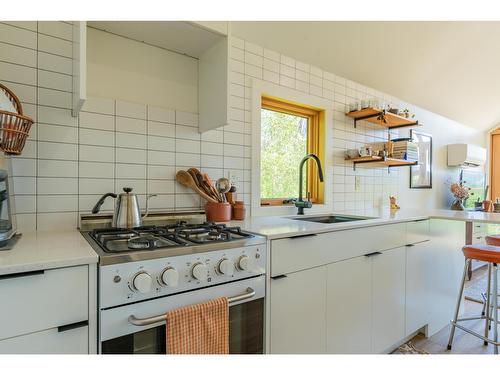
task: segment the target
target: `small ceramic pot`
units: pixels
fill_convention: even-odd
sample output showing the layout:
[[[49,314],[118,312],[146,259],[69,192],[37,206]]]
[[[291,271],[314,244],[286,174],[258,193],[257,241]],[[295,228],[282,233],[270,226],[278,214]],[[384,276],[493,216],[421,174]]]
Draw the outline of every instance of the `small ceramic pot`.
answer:
[[[207,221],[212,222],[225,222],[231,220],[231,216],[232,206],[228,203],[219,203],[207,202],[205,206],[205,212],[207,219]]]
[[[500,211],[500,203],[493,203],[493,210],[495,213],[499,213]]]
[[[490,200],[484,200],[483,203],[484,210],[485,212],[489,212],[491,211],[492,201]]]

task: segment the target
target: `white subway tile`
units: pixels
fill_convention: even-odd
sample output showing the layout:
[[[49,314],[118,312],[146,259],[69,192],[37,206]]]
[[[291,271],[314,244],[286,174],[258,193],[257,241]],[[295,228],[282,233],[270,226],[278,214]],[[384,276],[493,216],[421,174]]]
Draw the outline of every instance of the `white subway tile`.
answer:
[[[204,168],[221,168],[223,165],[223,156],[215,155],[203,155],[201,159],[201,167]]]
[[[13,184],[13,193],[18,194],[30,194],[32,195],[36,194],[36,178],[34,177],[15,177],[14,174],[12,178]]]
[[[11,25],[0,23],[0,41],[33,49],[36,49],[37,45],[37,36],[36,32],[19,28]]]
[[[176,144],[175,149],[177,153],[200,153],[200,142],[198,141],[180,139],[176,139]]]
[[[152,165],[171,166],[175,165],[175,155],[177,155],[173,152],[151,151],[148,151],[148,165]]]
[[[72,93],[72,77],[68,75],[42,70],[38,70],[38,86],[46,88],[54,89],[68,92]]]
[[[38,177],[78,177],[78,162],[74,161],[45,160],[38,160]]]
[[[294,88],[295,86],[295,79],[285,76],[281,75],[280,78],[280,85],[286,86],[287,87]]]
[[[0,80],[16,82],[17,83],[31,85],[36,85],[36,79],[37,73],[36,69],[30,67],[22,66],[10,63],[0,62]]]
[[[175,137],[175,132],[176,126],[173,124],[164,123],[158,122],[148,121],[147,125],[148,129],[148,134],[151,135],[167,137]]]
[[[71,75],[72,73],[72,59],[39,51],[38,54],[38,69],[46,70]]]
[[[109,162],[115,162],[115,149],[112,147],[93,146],[83,145],[79,145],[79,160],[84,161]]]
[[[152,197],[149,202],[149,208],[154,211],[154,210],[171,209],[175,207],[175,196],[171,194],[159,194],[155,197]]]
[[[278,73],[266,70],[263,70],[263,79],[266,81],[272,82],[278,84],[279,84],[279,75]]]
[[[117,148],[116,149],[116,163],[125,163],[146,164],[147,162],[147,151],[143,149],[118,148]]]
[[[79,178],[79,194],[104,194],[108,192],[114,192],[114,179],[99,179],[83,178]]]
[[[16,218],[18,232],[24,233],[36,231],[36,214],[23,214],[17,213]]]
[[[263,59],[262,55],[257,55],[253,53],[246,51],[245,54],[245,62],[246,66],[248,64],[254,65],[258,67],[262,67],[263,65]]]
[[[78,160],[78,145],[74,144],[58,143],[48,142],[44,142],[38,141],[38,159],[49,159],[72,160]]]
[[[70,58],[72,57],[72,42],[58,38],[41,34],[38,34],[38,50],[41,51],[63,56]]]
[[[106,146],[113,147],[115,143],[115,135],[113,132],[98,130],[80,128],[79,130],[80,144],[89,145],[102,146]],[[117,134],[117,142],[118,140],[118,133]]]
[[[244,62],[244,51],[243,49],[232,46],[231,45],[230,54],[230,58],[236,60]]]
[[[134,193],[137,194],[146,194],[147,192],[146,186],[146,182],[145,180],[133,179],[119,179],[115,180],[115,190],[118,192],[122,192],[124,187],[130,187],[132,188]]]
[[[116,121],[116,131],[119,132],[146,134],[146,120],[137,119],[133,118],[121,117],[115,117]]]
[[[11,63],[24,65],[36,68],[37,64],[37,54],[35,50],[30,49],[13,45],[0,42],[0,60]]]
[[[79,178],[109,178],[113,177],[114,179],[114,174],[115,168],[114,164],[109,163],[91,162],[87,162],[79,161]]]
[[[254,65],[246,64],[245,65],[245,73],[247,77],[251,77],[255,78],[262,79],[263,71],[262,67],[258,67]]]
[[[190,126],[176,125],[176,129],[175,136],[177,138],[193,140],[200,140],[200,136],[201,136],[197,128]]]
[[[148,142],[147,149],[151,150],[166,151],[175,151],[175,139],[173,138],[160,137],[152,136],[148,136]]]
[[[228,132],[224,132],[224,143],[234,144],[239,145],[244,145],[244,135],[239,133]]]
[[[114,116],[97,113],[85,112],[80,112],[79,119],[79,124],[81,128],[88,128],[102,130],[111,131],[115,131],[115,118]]]
[[[148,179],[170,180],[174,180],[176,175],[176,169],[177,168],[173,167],[154,165],[148,165],[147,169]]]
[[[283,55],[281,55],[281,64],[284,64],[289,66],[295,68],[295,60],[293,58]]]
[[[110,189],[104,190],[96,194],[89,195],[85,194],[79,194],[79,211],[82,212],[90,213],[93,208],[97,202],[100,198],[102,194],[109,192],[114,192],[114,180],[110,180],[112,184]],[[109,198],[106,199],[101,207],[99,212],[108,212],[110,213],[114,211],[114,199]]]
[[[38,21],[38,32],[44,34],[72,41],[73,27],[67,23],[55,21]]]
[[[173,194],[174,192],[174,181],[172,180],[149,180],[148,183],[148,194]],[[154,199],[156,198],[151,198]]]
[[[115,100],[107,98],[91,97],[87,97],[83,106],[80,115],[84,112],[89,112],[102,114],[113,115],[115,114]]]
[[[36,196],[34,195],[27,195],[23,196],[17,195],[19,196],[15,196],[15,202],[16,214],[35,213],[36,213]]]
[[[14,92],[18,97],[22,103],[27,103],[35,104],[36,100],[37,92],[36,87],[27,85],[10,82],[1,82],[6,86]]]
[[[230,42],[231,46],[238,47],[236,48],[244,49],[245,47],[245,41],[242,39],[232,36],[230,38]]]
[[[223,153],[223,144],[221,143],[206,142],[202,142],[201,145],[201,153],[207,155],[222,155]],[[206,156],[202,156],[202,166],[203,164],[203,160]]]
[[[215,142],[222,143],[224,139],[223,136],[223,132],[219,130],[211,130],[201,134],[201,139],[202,141]]]
[[[38,88],[38,104],[48,106],[70,109],[72,108],[72,94],[68,92],[64,92],[56,90],[49,89],[43,88]]]
[[[39,177],[37,180],[37,194],[42,195],[70,194],[78,194],[78,178],[45,178]]]
[[[36,176],[36,160],[32,159],[21,159],[15,158],[17,159],[12,159],[12,176]]]
[[[201,163],[200,162],[200,154],[185,153],[177,152],[176,155],[176,166],[191,167],[199,167]]]
[[[146,165],[134,164],[124,164],[116,163],[116,179],[146,179]]]
[[[50,107],[38,106],[38,122],[41,123],[60,125],[71,126],[78,126],[78,122],[77,118],[73,117],[70,110]]]
[[[176,194],[175,197],[175,208],[177,209],[188,208],[196,208],[201,206],[201,203],[199,195],[195,194]]]
[[[116,147],[131,148],[146,149],[147,145],[147,137],[144,135],[125,133],[120,133],[116,132]]]
[[[54,125],[42,124],[37,124],[37,137],[39,141],[65,142],[66,143],[78,143],[78,128],[65,126]]]

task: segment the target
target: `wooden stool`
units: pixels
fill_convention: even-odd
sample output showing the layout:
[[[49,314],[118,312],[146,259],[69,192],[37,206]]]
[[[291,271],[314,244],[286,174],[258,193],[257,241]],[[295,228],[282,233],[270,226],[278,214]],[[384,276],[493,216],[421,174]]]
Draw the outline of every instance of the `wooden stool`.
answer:
[[[498,347],[500,344],[498,341],[498,290],[497,265],[500,261],[500,246],[486,245],[472,245],[464,246],[462,250],[466,259],[462,281],[458,297],[454,318],[451,322],[452,325],[448,345],[448,350],[452,349],[451,348],[456,327],[466,332],[484,340],[485,346],[489,343],[494,344],[494,353],[498,355]],[[486,308],[482,311],[486,311],[479,317],[470,317],[458,319],[459,312],[465,284],[468,269],[472,260],[476,260],[483,261],[488,263],[488,282],[486,294]],[[457,323],[463,321],[476,320],[478,319],[485,319],[485,331],[484,336]],[[493,339],[488,338],[490,323],[493,323]],[[488,243],[494,242],[488,235],[487,239]],[[493,274],[493,285],[491,285],[491,274]],[[500,237],[497,242],[500,244]],[[491,294],[491,287],[493,290]]]

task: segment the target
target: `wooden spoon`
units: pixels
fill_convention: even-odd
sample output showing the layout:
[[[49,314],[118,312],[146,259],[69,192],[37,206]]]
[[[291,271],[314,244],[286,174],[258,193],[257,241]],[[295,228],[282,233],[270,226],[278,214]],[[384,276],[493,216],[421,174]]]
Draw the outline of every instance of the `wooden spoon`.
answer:
[[[213,203],[217,203],[217,200],[216,200],[201,190],[195,182],[191,174],[183,170],[179,170],[176,175],[176,180],[181,184],[187,187],[189,187],[203,198],[208,201]]]
[[[223,202],[224,201],[222,197],[218,191],[215,187],[212,180],[211,179],[207,173],[204,173],[203,175],[205,183],[206,182],[210,189],[214,194],[217,198],[219,202]]]

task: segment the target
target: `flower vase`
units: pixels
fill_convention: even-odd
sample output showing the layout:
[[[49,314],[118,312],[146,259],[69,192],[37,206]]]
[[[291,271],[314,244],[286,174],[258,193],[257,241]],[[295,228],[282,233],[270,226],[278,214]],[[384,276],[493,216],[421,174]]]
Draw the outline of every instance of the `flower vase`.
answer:
[[[461,199],[455,199],[452,205],[451,204],[451,209],[454,210],[462,211],[466,209],[465,208]]]

